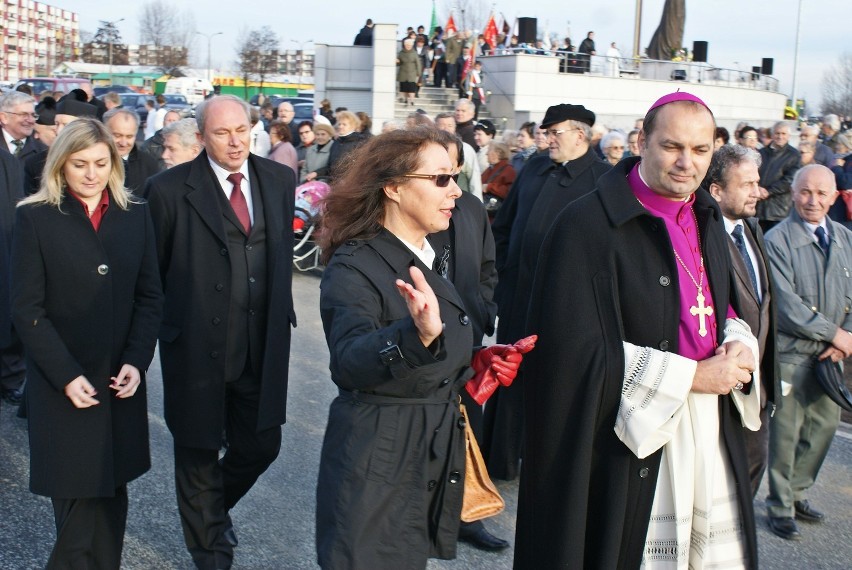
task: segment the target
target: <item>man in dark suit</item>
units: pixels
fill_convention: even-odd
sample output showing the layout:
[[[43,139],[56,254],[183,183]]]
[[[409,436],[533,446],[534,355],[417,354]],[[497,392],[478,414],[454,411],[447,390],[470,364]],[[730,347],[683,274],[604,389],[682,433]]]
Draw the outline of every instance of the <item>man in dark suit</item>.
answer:
[[[0,368],[4,373],[0,379],[0,390],[4,399],[14,404],[21,401],[25,370],[20,343],[12,330],[9,301],[9,258],[16,203],[23,197],[22,172],[20,162],[5,150],[0,147],[0,363]]]
[[[147,179],[160,171],[157,159],[148,153],[140,150],[136,144],[136,140],[139,124],[139,117],[133,110],[122,108],[115,108],[103,114],[103,122],[112,133],[120,155],[124,161],[125,171],[125,186],[132,192],[138,195],[145,186]]]
[[[473,327],[475,347],[482,344],[483,336],[493,334],[497,308],[493,295],[497,279],[494,242],[487,213],[480,199],[466,191],[456,201],[448,229],[428,236],[429,241],[436,253],[434,270],[451,281],[462,300]],[[486,530],[481,520],[470,523],[462,522],[459,531],[459,539],[481,550],[496,551],[508,548],[509,542],[496,537]],[[467,411],[469,421],[477,441],[482,440],[482,406],[476,403],[465,389],[460,394]],[[464,159],[461,139],[454,136],[449,148],[450,158],[456,162],[457,170],[461,169]]]
[[[24,93],[16,91],[11,91],[0,97],[0,124],[3,134],[3,148],[22,162],[29,156],[47,147],[45,144],[33,137],[33,133],[37,116],[34,111],[36,102],[34,98]]]
[[[772,285],[762,232],[755,217],[757,203],[760,197],[759,174],[760,155],[754,150],[738,145],[724,145],[714,155],[703,185],[719,203],[726,232],[730,238],[728,243],[733,269],[732,278],[733,306],[738,316],[747,322],[759,344],[760,354],[760,378],[761,426],[758,431],[744,430],[753,496],[756,494],[767,465],[770,411],[775,408],[776,396],[780,395],[779,376],[775,349],[776,341],[775,305],[772,301]]]
[[[198,569],[230,568],[237,539],[228,513],[278,455],[285,416],[291,324],[295,325],[291,291],[295,176],[291,169],[249,153],[250,113],[247,103],[230,95],[211,98],[197,107],[197,123],[205,150],[195,160],[179,165],[150,179],[146,188],[154,221],[166,306],[159,340],[164,383],[166,420],[175,441],[175,464],[178,501],[186,545]],[[224,432],[227,450],[222,460],[218,458]]]
[[[23,164],[26,159],[48,146],[32,136],[36,119],[34,98],[19,91],[11,91],[0,97],[0,123],[3,133],[3,140],[0,146],[4,156],[3,165],[5,172],[4,177],[7,187],[3,200],[3,207],[9,206],[9,211],[3,215],[3,232],[6,236],[7,249],[11,246],[12,224],[15,218],[14,205],[23,189]],[[16,335],[12,334],[8,342],[0,348],[0,397],[14,405],[20,405],[27,371],[24,359],[24,349]]]

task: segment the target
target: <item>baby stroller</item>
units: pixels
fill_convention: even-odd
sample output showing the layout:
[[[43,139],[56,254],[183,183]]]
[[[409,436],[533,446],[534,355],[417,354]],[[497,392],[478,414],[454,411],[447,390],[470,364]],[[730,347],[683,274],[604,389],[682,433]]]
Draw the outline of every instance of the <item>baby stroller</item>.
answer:
[[[319,210],[318,206],[319,200],[325,197],[331,189],[327,183],[319,181],[311,181],[297,187],[295,201],[295,215],[293,220],[294,242],[294,255],[293,260],[294,266],[298,271],[306,272],[317,268],[320,264],[320,247],[316,244],[314,235],[319,226]]]

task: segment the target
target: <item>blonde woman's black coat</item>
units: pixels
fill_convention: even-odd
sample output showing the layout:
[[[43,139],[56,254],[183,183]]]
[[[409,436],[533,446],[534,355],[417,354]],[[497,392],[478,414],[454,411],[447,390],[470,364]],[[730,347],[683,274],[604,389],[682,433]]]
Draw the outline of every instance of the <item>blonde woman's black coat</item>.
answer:
[[[144,373],[152,359],[162,311],[162,298],[152,223],[146,204],[133,204],[125,211],[111,203],[96,233],[80,202],[66,196],[60,208],[47,205],[26,205],[18,208],[12,251],[12,307],[14,323],[27,352],[27,398],[31,461],[30,486],[33,493],[59,498],[112,497],[115,488],[143,474],[150,466],[146,394]],[[134,397],[118,400],[108,385],[124,363],[135,365],[144,377]],[[96,389],[99,405],[77,410],[64,393],[64,386],[83,374]]]

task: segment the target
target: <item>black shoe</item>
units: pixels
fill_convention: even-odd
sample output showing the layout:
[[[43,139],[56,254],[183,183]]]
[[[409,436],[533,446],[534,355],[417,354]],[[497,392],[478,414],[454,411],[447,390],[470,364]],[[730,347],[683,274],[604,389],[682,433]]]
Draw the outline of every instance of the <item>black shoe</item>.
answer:
[[[776,535],[786,540],[801,540],[801,535],[795,521],[792,517],[772,517],[770,516],[768,520],[770,530]]]
[[[795,501],[794,503],[796,518],[811,522],[821,522],[824,518],[824,514],[811,507],[808,500],[804,500],[800,501]]]
[[[478,549],[486,551],[499,551],[507,548],[510,546],[508,542],[502,539],[496,537],[483,528],[480,529],[470,534],[459,534],[459,540],[470,544]]]
[[[9,389],[3,391],[2,395],[2,399],[10,404],[15,406],[20,405],[23,397],[23,389]]]

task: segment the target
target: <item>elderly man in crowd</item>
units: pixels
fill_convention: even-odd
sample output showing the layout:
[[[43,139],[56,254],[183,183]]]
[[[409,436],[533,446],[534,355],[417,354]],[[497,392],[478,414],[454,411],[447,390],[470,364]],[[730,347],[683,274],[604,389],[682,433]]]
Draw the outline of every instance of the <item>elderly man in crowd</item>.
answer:
[[[277,119],[281,121],[289,127],[291,132],[291,141],[294,142],[299,140],[298,129],[298,125],[296,125],[294,120],[295,114],[295,110],[293,106],[290,102],[284,101],[279,104],[277,110]]]
[[[200,133],[195,119],[187,118],[169,124],[162,130],[163,142],[163,151],[162,158],[167,169],[175,166],[195,159],[201,151]]]
[[[595,121],[595,114],[581,105],[562,104],[549,107],[540,125],[546,128],[550,146],[548,156],[534,155],[527,162],[500,208],[492,226],[497,250],[496,260],[499,278],[495,294],[499,318],[497,338],[500,343],[524,336],[528,301],[532,286],[532,281],[542,242],[556,215],[568,204],[593,190],[598,179],[611,167],[598,158],[590,146],[591,128]],[[480,443],[491,477],[512,481],[518,476],[523,436],[523,381],[498,389],[486,405],[484,438]]]
[[[3,148],[22,162],[32,155],[47,148],[43,143],[33,137],[36,119],[35,108],[36,100],[29,95],[18,91],[11,91],[0,96],[0,122],[4,139],[4,144]]]
[[[456,131],[465,143],[473,147],[474,151],[477,151],[479,147],[475,139],[474,132],[474,127],[475,105],[468,99],[463,98],[458,100],[455,106],[454,117],[456,125]]]
[[[112,134],[119,153],[124,162],[125,180],[125,186],[132,192],[138,194],[142,191],[147,179],[160,171],[156,159],[149,154],[140,150],[136,143],[137,134],[139,126],[139,116],[132,110],[121,108],[114,108],[104,114],[103,121]]]
[[[821,165],[808,165],[797,172],[792,183],[793,208],[788,217],[766,234],[766,243],[775,285],[775,298],[778,304],[778,354],[783,395],[779,408],[771,419],[769,454],[769,494],[766,501],[770,529],[781,538],[795,540],[802,538],[796,520],[822,522],[825,515],[809,503],[806,493],[815,482],[840,421],[840,408],[823,390],[816,379],[817,361],[838,362],[852,355],[852,314],[849,310],[852,286],[848,268],[852,267],[852,232],[828,218],[827,213],[838,196],[832,171]]]
[[[837,138],[840,133],[841,127],[841,121],[837,114],[828,114],[823,117],[821,126],[822,136],[822,142],[831,149],[835,153],[839,152],[837,145]]]
[[[835,163],[834,151],[826,145],[819,141],[819,128],[815,125],[806,125],[800,129],[800,141],[810,143],[813,148],[813,162],[830,168]]]
[[[793,177],[800,164],[800,156],[797,150],[789,144],[790,130],[788,123],[781,121],[775,124],[772,129],[772,143],[759,150],[762,161],[760,168],[760,179],[761,199],[757,207],[757,213],[762,229],[766,232],[789,214],[791,203],[791,194],[790,190]]]
[[[463,151],[464,159],[457,183],[462,190],[471,193],[482,201],[482,190],[481,172],[477,158],[476,152],[472,146],[463,141]],[[435,126],[439,129],[452,134],[457,134],[457,123],[455,118],[448,113],[439,113],[435,119]]]
[[[660,98],[648,111],[640,138],[641,158],[624,159],[599,179],[597,189],[563,208],[540,249],[530,301],[526,330],[539,333],[537,348],[526,357],[524,375],[534,381],[524,385],[525,441],[516,537],[515,566],[519,568],[687,568],[730,567],[756,569],[758,565],[752,501],[742,426],[754,430],[759,424],[759,391],[755,385],[745,392],[757,359],[757,340],[729,308],[730,275],[727,239],[715,199],[699,188],[711,161],[716,125],[710,109],[696,96],[680,91]]]

